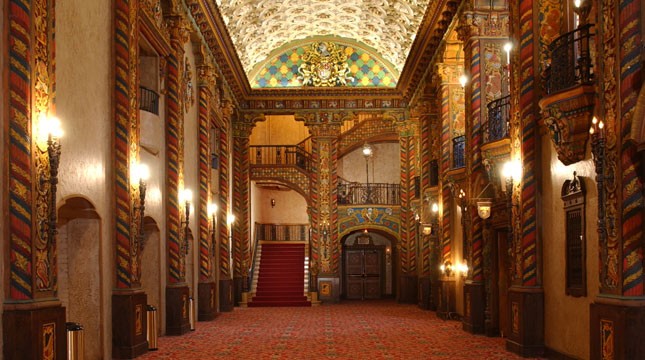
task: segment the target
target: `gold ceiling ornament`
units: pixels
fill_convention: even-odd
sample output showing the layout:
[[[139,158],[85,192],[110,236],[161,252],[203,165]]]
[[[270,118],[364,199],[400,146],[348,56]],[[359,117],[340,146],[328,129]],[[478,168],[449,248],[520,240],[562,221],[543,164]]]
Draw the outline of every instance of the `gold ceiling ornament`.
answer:
[[[307,48],[302,56],[303,62],[298,69],[299,77],[302,81],[303,86],[325,87],[340,86],[346,86],[348,80],[353,82],[353,78],[349,76],[350,70],[347,61],[347,57],[343,48],[332,42],[314,42]]]

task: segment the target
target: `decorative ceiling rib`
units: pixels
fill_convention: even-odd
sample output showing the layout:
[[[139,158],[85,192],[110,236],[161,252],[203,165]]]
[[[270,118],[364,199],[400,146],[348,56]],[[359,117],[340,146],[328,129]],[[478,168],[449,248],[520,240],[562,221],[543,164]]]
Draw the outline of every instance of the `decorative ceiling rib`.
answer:
[[[323,88],[310,87],[270,89],[252,89],[242,63],[235,49],[234,43],[224,20],[213,0],[186,0],[192,16],[232,91],[242,107],[251,110],[255,109],[254,104],[259,104],[266,110],[272,110],[266,104],[276,104],[276,110],[289,110],[283,105],[291,103],[299,104],[310,99],[325,99],[332,101],[344,98],[363,99],[368,103],[370,99],[380,99],[386,103],[396,103],[397,107],[405,105],[421,80],[427,67],[438,48],[448,27],[452,21],[461,0],[435,0],[427,2],[427,10],[419,22],[418,31],[410,45],[404,41],[398,46],[410,49],[404,66],[400,59],[392,63],[403,67],[396,88],[357,88],[340,86]],[[411,4],[418,7],[420,2],[399,0],[394,2],[377,0],[373,2],[385,6],[392,12],[396,7],[387,4],[405,4],[412,9]],[[255,11],[258,13],[273,17],[272,11],[277,11],[275,6],[269,6],[269,2],[262,0],[258,2],[269,7]],[[230,1],[227,10],[234,12],[230,4],[247,3],[251,0]],[[399,59],[401,54],[408,52],[403,50],[395,54],[391,53],[386,55]],[[395,27],[400,35],[402,29],[395,24],[386,23],[385,27]],[[399,49],[394,45],[381,45],[383,49]],[[387,31],[374,32],[382,36]],[[373,1],[363,1],[369,5]],[[368,36],[367,31],[360,36]],[[366,11],[381,12],[375,9]],[[341,6],[343,10],[351,7]],[[237,34],[236,39],[243,35]],[[282,20],[289,21],[289,17]],[[403,22],[408,20],[397,20]]]

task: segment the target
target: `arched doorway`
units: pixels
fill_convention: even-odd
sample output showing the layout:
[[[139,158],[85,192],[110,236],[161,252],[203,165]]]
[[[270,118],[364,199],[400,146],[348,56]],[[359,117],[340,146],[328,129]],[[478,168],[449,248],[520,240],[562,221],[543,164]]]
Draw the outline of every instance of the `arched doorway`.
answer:
[[[81,197],[74,197],[65,200],[58,210],[58,293],[61,301],[66,310],[67,321],[81,324],[84,329],[85,351],[85,358],[92,359],[101,358],[103,353],[102,342],[102,325],[105,321],[101,317],[101,285],[104,280],[100,270],[103,268],[100,250],[101,239],[100,218],[93,204]]]
[[[395,263],[395,240],[390,235],[373,229],[368,229],[361,231],[355,231],[343,237],[341,296],[346,299],[355,300],[379,299],[386,297],[394,297],[396,287],[394,281]]]
[[[144,239],[142,257],[142,266],[141,285],[147,296],[147,300],[148,304],[153,306],[158,309],[158,314],[162,313],[160,310],[162,305],[161,302],[162,295],[161,278],[162,271],[161,264],[165,261],[163,253],[160,249],[160,231],[156,221],[151,217],[145,216],[143,221]],[[163,324],[161,319],[157,322],[158,330],[159,335],[164,328],[160,325]]]

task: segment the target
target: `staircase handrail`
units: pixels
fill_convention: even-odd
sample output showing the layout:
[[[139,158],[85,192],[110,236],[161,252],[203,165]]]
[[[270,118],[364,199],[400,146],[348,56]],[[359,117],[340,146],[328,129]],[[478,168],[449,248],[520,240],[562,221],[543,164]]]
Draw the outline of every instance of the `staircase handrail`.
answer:
[[[257,229],[258,227],[258,223],[256,222],[254,227],[255,233],[255,243],[254,243],[252,248],[251,265],[250,273],[248,281],[249,281],[248,288],[250,293],[252,290],[253,280],[254,276],[256,259],[257,253],[258,245],[260,242],[258,238],[258,233]]]
[[[297,145],[252,145],[250,148],[250,165],[280,165],[295,166],[309,173],[311,170],[311,154]]]

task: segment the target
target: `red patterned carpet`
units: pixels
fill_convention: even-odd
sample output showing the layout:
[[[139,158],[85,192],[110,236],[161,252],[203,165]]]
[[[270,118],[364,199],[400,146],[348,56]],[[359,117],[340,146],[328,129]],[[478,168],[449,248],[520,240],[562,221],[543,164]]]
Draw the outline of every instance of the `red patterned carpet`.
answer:
[[[220,314],[213,322],[197,322],[196,331],[180,336],[159,338],[159,350],[148,353],[139,359],[310,359],[317,358],[344,359],[523,359],[506,351],[504,339],[469,334],[461,330],[461,322],[440,320],[433,311],[424,311],[413,305],[398,304],[393,301],[370,301],[366,302],[345,302],[314,307],[250,308],[235,308],[233,312]]]

